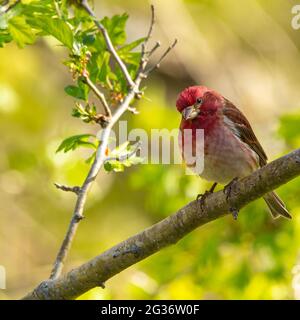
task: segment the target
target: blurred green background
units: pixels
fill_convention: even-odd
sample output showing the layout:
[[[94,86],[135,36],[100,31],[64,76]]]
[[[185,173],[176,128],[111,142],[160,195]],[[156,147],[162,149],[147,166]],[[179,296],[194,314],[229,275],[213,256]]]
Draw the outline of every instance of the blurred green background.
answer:
[[[178,92],[188,85],[204,84],[217,90],[241,108],[249,119],[270,160],[300,146],[300,32],[291,28],[292,8],[298,1],[276,0],[212,0],[161,0],[150,1],[155,5],[158,22],[153,39],[159,39],[165,47],[175,38],[180,42],[160,68],[147,82],[146,98],[138,103],[139,115],[125,115],[129,128],[175,128],[179,126],[180,116],[174,107]],[[80,185],[89,167],[84,160],[89,151],[79,150],[69,154],[54,154],[58,144],[69,135],[91,132],[98,129],[84,124],[70,116],[74,101],[64,93],[63,87],[71,82],[71,76],[61,63],[65,57],[65,51],[48,40],[44,40],[22,50],[11,44],[0,50],[0,205],[0,262],[7,270],[7,290],[0,290],[0,298],[4,299],[20,297],[49,275],[52,264],[69,222],[75,199],[74,195],[55,190],[54,182],[72,185]],[[165,249],[109,280],[105,290],[96,288],[83,295],[82,299],[285,299],[300,298],[298,255],[300,251],[300,178],[277,190],[294,216],[292,222],[282,219],[272,220],[262,200],[254,202],[241,211],[237,222],[229,216],[208,224],[193,232],[175,246]],[[178,165],[139,165],[118,174],[101,172],[89,196],[84,220],[81,224],[68,260],[67,269],[77,266],[115,244],[174,212],[209,186],[199,178],[185,175],[185,169]],[[130,16],[127,30],[129,41],[145,35],[149,22],[149,1],[95,1],[95,8],[99,17],[128,12]]]

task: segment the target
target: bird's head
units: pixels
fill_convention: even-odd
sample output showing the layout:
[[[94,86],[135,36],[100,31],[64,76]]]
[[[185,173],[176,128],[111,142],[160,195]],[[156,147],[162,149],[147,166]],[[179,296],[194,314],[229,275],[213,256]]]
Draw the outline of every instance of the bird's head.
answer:
[[[195,119],[201,115],[210,114],[214,114],[221,105],[222,104],[218,103],[222,101],[222,96],[216,92],[204,86],[192,86],[183,90],[179,95],[177,99],[176,106],[178,111],[182,114],[183,120],[191,120]]]

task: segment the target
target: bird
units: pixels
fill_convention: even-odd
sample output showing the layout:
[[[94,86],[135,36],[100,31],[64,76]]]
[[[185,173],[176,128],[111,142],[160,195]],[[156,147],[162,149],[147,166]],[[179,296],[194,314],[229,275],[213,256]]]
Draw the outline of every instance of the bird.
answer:
[[[259,168],[267,165],[267,156],[264,150],[253,131],[249,122],[243,113],[231,102],[216,91],[205,86],[204,85],[186,87],[178,96],[176,103],[176,108],[181,114],[181,121],[179,131],[179,145],[183,159],[190,169],[195,171],[195,163],[187,163],[186,158],[188,157],[186,145],[192,146],[193,152],[197,146],[195,133],[197,129],[202,129],[204,133],[204,166],[201,173],[196,172],[202,178],[213,183],[211,189],[205,193],[203,197],[208,194],[213,192],[217,184],[221,184],[230,187],[238,179],[242,178],[250,174]],[[291,219],[291,216],[284,203],[274,191],[264,194],[263,198],[267,205],[273,218],[281,216]],[[191,129],[192,135],[187,135],[183,134],[185,129]],[[236,220],[237,217],[237,210],[233,210],[233,215]]]

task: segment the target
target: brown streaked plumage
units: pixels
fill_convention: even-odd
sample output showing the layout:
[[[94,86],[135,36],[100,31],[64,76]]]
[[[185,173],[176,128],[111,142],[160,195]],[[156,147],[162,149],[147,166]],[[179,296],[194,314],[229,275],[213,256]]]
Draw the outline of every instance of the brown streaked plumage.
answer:
[[[249,174],[267,163],[267,158],[266,154],[253,131],[249,122],[242,112],[227,99],[215,91],[203,86],[193,86],[182,91],[177,100],[176,106],[178,110],[182,115],[180,130],[190,129],[194,130],[199,129],[204,129],[204,169],[200,176],[206,180],[226,184],[236,177],[241,178]],[[287,218],[291,217],[283,202],[275,192],[270,192],[263,197],[269,208],[273,217],[283,216]],[[197,145],[194,142],[181,140],[181,147],[185,144]],[[184,148],[182,148],[184,159],[185,157]],[[193,140],[196,135],[192,134]]]

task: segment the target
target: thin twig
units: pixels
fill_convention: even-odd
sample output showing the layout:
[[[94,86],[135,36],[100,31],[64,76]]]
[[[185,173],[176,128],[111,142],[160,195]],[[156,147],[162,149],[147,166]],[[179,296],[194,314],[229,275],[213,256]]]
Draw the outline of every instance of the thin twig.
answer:
[[[85,80],[87,84],[92,90],[99,99],[100,100],[103,107],[105,111],[107,117],[111,118],[111,115],[112,117],[111,111],[105,97],[103,93],[98,90],[98,89],[90,79],[88,76],[84,76]]]
[[[151,19],[150,26],[148,32],[148,33],[143,44],[142,43],[142,48],[141,55],[142,59],[144,58],[146,50],[146,47],[151,37],[152,37],[153,29],[155,22],[155,12],[154,5],[151,5]]]
[[[87,0],[81,0],[81,5],[89,15],[93,18],[94,22],[97,27],[101,32],[105,40],[108,51],[109,51],[116,61],[125,77],[128,84],[131,88],[134,86],[134,82],[131,77],[126,66],[119,56],[113,45],[111,40],[107,31],[100,21],[98,21],[93,11],[90,7]]]
[[[145,73],[147,76],[156,69],[160,67],[160,64],[162,61],[170,52],[176,45],[178,41],[177,40],[176,38],[173,43],[173,44],[170,45],[167,49],[162,55],[156,64],[152,67],[148,69]]]
[[[152,36],[154,24],[155,22],[155,12],[154,7],[155,6],[151,5],[151,20],[148,32],[144,42],[141,47],[141,57],[139,66],[138,70],[137,75],[136,77],[140,76],[145,79],[147,77],[144,73],[144,72],[149,60],[149,55],[147,55],[146,47],[151,36]],[[141,92],[137,92],[135,96],[136,99],[140,99],[142,95]]]
[[[161,44],[158,40],[153,47],[148,53],[149,58],[156,50],[157,49],[161,46]]]
[[[139,111],[134,107],[128,106],[128,108],[127,108],[129,112],[133,113],[134,114],[139,114]]]
[[[69,192],[72,192],[78,195],[78,194],[80,191],[80,187],[78,186],[74,186],[72,187],[64,185],[58,183],[54,183],[55,187],[58,189]]]
[[[61,273],[68,253],[76,233],[79,223],[82,220],[84,208],[86,201],[88,192],[97,176],[104,163],[106,157],[105,154],[107,148],[112,127],[127,110],[130,103],[135,96],[135,92],[139,91],[139,87],[142,79],[142,76],[136,79],[134,86],[129,91],[127,95],[119,106],[115,113],[106,127],[102,131],[99,145],[96,151],[95,157],[89,172],[80,189],[71,221],[70,222],[67,232],[58,253],[51,272],[50,279],[55,279],[59,277]]]

